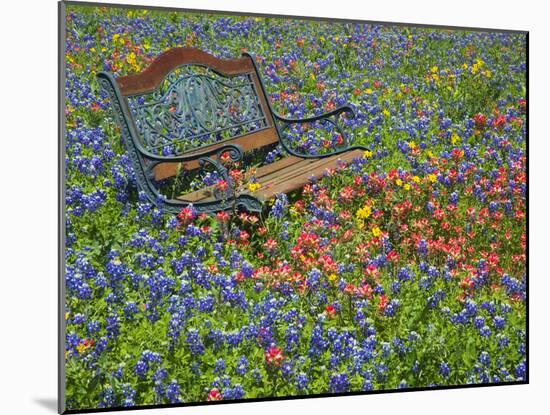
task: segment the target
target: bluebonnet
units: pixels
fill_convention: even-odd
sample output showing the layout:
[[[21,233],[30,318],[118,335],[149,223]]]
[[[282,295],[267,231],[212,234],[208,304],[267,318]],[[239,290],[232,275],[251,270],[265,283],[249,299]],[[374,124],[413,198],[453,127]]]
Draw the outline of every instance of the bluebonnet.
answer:
[[[180,387],[177,381],[176,380],[172,380],[169,384],[166,389],[166,395],[168,399],[169,403],[177,403],[181,402]]]
[[[329,383],[329,391],[336,393],[341,393],[349,391],[350,387],[350,382],[346,373],[339,373],[331,375]]]
[[[388,317],[393,317],[397,311],[400,303],[401,302],[397,299],[392,299],[386,306],[386,307],[384,311],[384,315]]]
[[[136,392],[130,384],[124,384],[122,388],[122,394],[124,398],[122,402],[122,406],[126,407],[130,407],[135,406],[135,398]]]
[[[306,392],[309,384],[309,378],[306,373],[302,372],[301,372],[296,375],[296,389],[300,392]]]
[[[479,356],[479,359],[478,359],[481,364],[485,366],[489,366],[490,362],[490,356],[488,352],[484,351],[482,351]]]
[[[441,362],[439,366],[439,374],[445,378],[447,378],[450,374],[450,369],[447,363],[445,362]]]

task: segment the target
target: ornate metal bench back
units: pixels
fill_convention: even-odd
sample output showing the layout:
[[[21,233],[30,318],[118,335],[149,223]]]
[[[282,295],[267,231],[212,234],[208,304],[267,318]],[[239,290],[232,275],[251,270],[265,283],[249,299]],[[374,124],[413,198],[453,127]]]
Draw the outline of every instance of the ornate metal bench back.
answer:
[[[110,73],[98,73],[101,84],[110,92],[116,115],[121,127],[121,134],[136,168],[138,182],[151,201],[158,204],[159,194],[153,182],[155,168],[162,167],[170,162],[175,166],[178,156],[197,153],[203,148],[208,150],[225,141],[231,142],[242,137],[247,139],[248,149],[262,146],[262,142],[253,138],[259,134],[271,136],[270,141],[278,140],[278,134],[260,81],[251,57],[247,56],[233,60],[222,60],[200,50],[189,48],[174,48],[160,55],[149,67],[139,74],[115,78]],[[169,200],[162,203],[175,211],[180,210],[183,203]],[[209,211],[220,208],[207,203],[200,210]],[[232,144],[228,144],[233,151],[241,148]]]

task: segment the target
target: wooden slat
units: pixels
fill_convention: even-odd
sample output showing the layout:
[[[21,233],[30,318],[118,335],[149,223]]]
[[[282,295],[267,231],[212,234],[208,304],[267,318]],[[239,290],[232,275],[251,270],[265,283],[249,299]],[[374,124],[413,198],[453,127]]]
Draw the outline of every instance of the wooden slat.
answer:
[[[121,77],[116,79],[123,96],[126,96],[150,92],[158,86],[169,72],[181,65],[190,64],[204,65],[224,75],[235,75],[253,72],[254,68],[253,64],[249,58],[245,57],[229,60],[220,59],[206,52],[192,48],[172,48],[158,56],[145,70],[138,74]]]
[[[283,181],[289,175],[294,175],[299,174],[304,171],[311,169],[311,165],[316,162],[322,163],[326,164],[331,162],[331,158],[327,158],[320,160],[302,159],[297,163],[291,166],[293,168],[286,168],[286,169],[271,173],[260,178],[259,182],[264,186],[278,181]]]
[[[287,193],[300,188],[307,184],[312,177],[319,178],[324,174],[327,169],[336,167],[339,161],[346,163],[350,162],[354,158],[361,157],[362,151],[356,150],[310,163],[305,166],[301,166],[299,170],[281,171],[282,175],[281,180],[277,177],[270,181],[264,186],[254,193],[253,195],[265,200],[272,198],[279,193]]]
[[[282,182],[289,178],[303,174],[304,174],[313,169],[324,166],[328,166],[327,169],[339,159],[344,159],[349,156],[346,153],[341,155],[319,159],[303,159],[298,163],[289,168],[276,172],[276,174],[272,174],[265,176],[260,179],[260,182],[264,187],[276,183]]]
[[[176,197],[176,199],[193,203],[197,202],[202,201],[213,196],[213,186],[208,186],[208,187],[195,191]]]
[[[236,144],[240,146],[244,152],[252,150],[276,143],[279,139],[276,129],[274,127],[254,132],[237,138],[221,141],[217,143],[184,153],[187,156],[200,155],[200,153],[213,150],[225,144]],[[187,170],[192,170],[198,168],[199,164],[198,159],[184,163],[170,162],[158,164],[154,169],[155,180],[160,180],[172,177],[176,175],[178,165],[181,164],[181,168]],[[215,159],[216,156],[211,157]]]
[[[256,169],[255,177],[257,181],[260,181],[262,178],[277,172],[292,165],[296,164],[303,161],[303,159],[298,157],[293,156],[289,156],[284,158],[263,166]]]

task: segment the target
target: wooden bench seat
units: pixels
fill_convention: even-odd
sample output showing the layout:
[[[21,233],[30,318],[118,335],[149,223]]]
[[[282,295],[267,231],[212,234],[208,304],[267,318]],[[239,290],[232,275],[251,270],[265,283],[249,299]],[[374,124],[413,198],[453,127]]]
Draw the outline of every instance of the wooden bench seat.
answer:
[[[363,150],[354,150],[340,155],[336,155],[321,159],[305,159],[293,156],[286,157],[267,165],[257,168],[253,176],[255,183],[259,183],[262,186],[254,192],[250,192],[246,185],[236,190],[239,193],[248,193],[258,198],[263,201],[271,199],[280,193],[287,193],[301,188],[313,179],[320,179],[326,171],[337,167],[341,164],[347,164],[355,158],[361,158],[363,154]],[[209,187],[178,196],[177,200],[187,201],[191,203],[201,202],[213,200],[213,185]]]

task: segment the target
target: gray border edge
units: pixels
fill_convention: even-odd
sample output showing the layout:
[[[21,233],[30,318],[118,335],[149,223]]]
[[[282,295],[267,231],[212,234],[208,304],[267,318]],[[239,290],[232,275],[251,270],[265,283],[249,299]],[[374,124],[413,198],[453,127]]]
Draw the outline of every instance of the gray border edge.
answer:
[[[487,28],[401,22],[394,22],[313,16],[305,16],[199,9],[158,6],[65,0],[59,0],[58,5],[58,384],[58,414],[73,413],[106,412],[115,411],[203,406],[209,405],[204,402],[181,404],[137,406],[126,408],[121,407],[84,409],[67,411],[65,399],[66,378],[65,369],[65,343],[66,339],[65,302],[65,238],[66,234],[65,205],[65,141],[66,137],[65,92],[66,70],[64,53],[66,41],[66,5],[131,9],[142,9],[164,11],[262,17],[269,18],[283,18],[346,23],[375,24],[385,26],[399,26],[446,30],[458,30],[517,34],[525,34],[526,52],[526,91],[527,105],[529,109],[529,30]],[[365,392],[335,394],[303,395],[240,400],[219,402],[223,404],[246,403],[327,397],[364,396],[397,392],[410,392],[477,388],[487,386],[505,386],[529,384],[529,289],[527,289],[526,339],[527,347],[527,372],[525,381],[508,383],[457,385],[438,388],[414,388],[402,390],[383,390],[369,393]],[[526,143],[527,159],[527,173],[529,178],[529,110],[527,109],[527,139]],[[529,286],[529,241],[527,247],[527,287]],[[529,184],[527,180],[527,210],[529,210]],[[529,227],[529,215],[527,215],[527,236]],[[214,406],[218,402],[211,402],[209,406]]]
[[[58,390],[57,397],[58,401],[57,406],[58,413],[64,413],[66,409],[65,400],[66,379],[65,372],[65,333],[66,329],[65,314],[65,236],[66,232],[65,209],[65,152],[66,120],[64,108],[65,100],[65,81],[66,77],[65,58],[64,54],[66,39],[66,4],[63,0],[58,3]]]
[[[152,10],[168,12],[178,12],[204,14],[217,14],[250,17],[276,18],[306,20],[321,21],[331,23],[349,23],[368,24],[386,26],[397,26],[412,27],[441,30],[459,30],[468,31],[491,32],[515,34],[528,34],[529,30],[513,29],[502,29],[496,28],[441,25],[424,23],[402,22],[395,22],[371,20],[344,18],[338,18],[318,16],[307,16],[270,13],[250,12],[204,9],[197,9],[181,7],[156,6],[137,4],[125,4],[102,2],[64,0],[60,0],[67,5],[71,5],[95,7],[103,7],[129,9]]]

